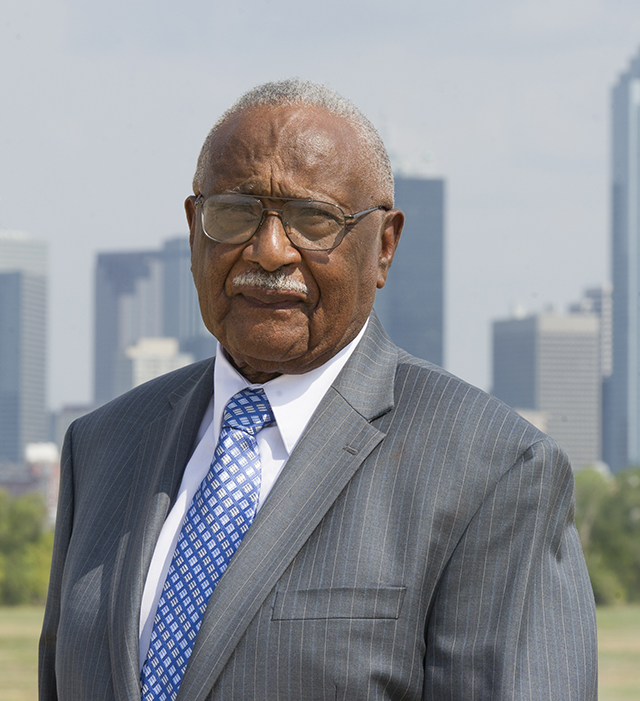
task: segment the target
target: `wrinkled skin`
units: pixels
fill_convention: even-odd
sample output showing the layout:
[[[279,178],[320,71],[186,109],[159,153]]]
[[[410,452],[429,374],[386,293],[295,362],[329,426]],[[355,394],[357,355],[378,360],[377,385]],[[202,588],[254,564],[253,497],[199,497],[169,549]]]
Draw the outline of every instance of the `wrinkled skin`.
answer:
[[[248,243],[233,245],[214,242],[204,235],[193,195],[185,201],[192,253],[192,272],[198,292],[202,316],[209,331],[216,336],[239,371],[251,382],[264,382],[280,374],[301,374],[322,365],[357,336],[371,311],[377,287],[383,288],[405,218],[399,210],[377,210],[350,227],[344,241],[332,251],[304,251],[296,249],[289,241],[278,216],[267,215],[260,228]],[[260,196],[266,206],[281,207],[267,197],[311,198],[339,205],[348,214],[382,204],[389,205],[379,187],[367,177],[368,168],[360,151],[357,133],[348,122],[320,108],[305,106],[261,106],[247,109],[222,125],[212,149],[211,166],[202,185],[202,196],[224,192],[235,192]],[[286,290],[269,290],[235,281],[240,274],[253,271],[282,272],[301,284]]]

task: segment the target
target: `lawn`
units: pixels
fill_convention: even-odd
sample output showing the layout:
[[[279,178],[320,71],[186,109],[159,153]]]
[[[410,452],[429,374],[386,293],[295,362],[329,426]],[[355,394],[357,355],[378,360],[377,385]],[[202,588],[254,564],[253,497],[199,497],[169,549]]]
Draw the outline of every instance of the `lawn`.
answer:
[[[43,607],[22,607],[0,608],[0,700],[5,701],[35,701],[37,697],[37,644],[43,616]]]
[[[599,701],[640,701],[640,606],[599,608],[598,612],[599,644]]]
[[[600,690],[599,701],[638,701],[640,697],[640,606],[602,608],[598,610],[599,634]],[[36,607],[19,607],[15,608],[0,608],[0,700],[5,701],[37,701],[37,642],[42,619],[43,609]]]

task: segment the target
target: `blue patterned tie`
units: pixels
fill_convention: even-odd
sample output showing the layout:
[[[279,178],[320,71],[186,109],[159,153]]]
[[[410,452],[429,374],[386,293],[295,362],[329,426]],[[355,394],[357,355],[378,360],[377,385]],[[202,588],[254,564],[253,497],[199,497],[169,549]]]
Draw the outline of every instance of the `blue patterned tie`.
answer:
[[[142,701],[174,701],[180,685],[209,599],[253,519],[258,500],[261,480],[259,452],[255,435],[266,425],[274,421],[272,410],[262,388],[254,390],[247,388],[234,395],[225,407],[220,435],[209,472],[196,492],[182,527],[158,606],[150,641],[150,648],[141,673]]]

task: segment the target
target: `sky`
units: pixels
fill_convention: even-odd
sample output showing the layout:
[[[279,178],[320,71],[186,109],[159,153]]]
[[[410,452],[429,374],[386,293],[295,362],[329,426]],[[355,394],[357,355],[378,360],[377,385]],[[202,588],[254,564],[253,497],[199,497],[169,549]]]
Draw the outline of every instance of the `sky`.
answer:
[[[610,91],[640,46],[640,4],[635,0],[376,0],[332,0],[307,5],[291,0],[244,0],[240,3],[195,0],[114,0],[105,4],[80,0],[1,0],[0,25],[0,229],[19,230],[48,242],[50,259],[49,400],[51,408],[91,401],[93,380],[93,280],[96,252],[158,248],[166,238],[187,233],[183,207],[203,139],[219,115],[246,90],[259,83],[294,76],[325,83],[353,100],[380,130],[399,172],[446,179],[446,368],[483,389],[491,388],[491,321],[509,316],[517,305],[532,313],[551,307],[562,310],[587,288],[609,279],[609,195]]]

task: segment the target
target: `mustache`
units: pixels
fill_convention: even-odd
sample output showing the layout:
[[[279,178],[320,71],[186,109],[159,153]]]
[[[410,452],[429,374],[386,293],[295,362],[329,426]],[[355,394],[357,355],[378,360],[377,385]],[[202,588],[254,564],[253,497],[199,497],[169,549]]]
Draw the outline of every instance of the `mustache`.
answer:
[[[295,280],[289,275],[283,272],[253,271],[249,271],[236,276],[232,281],[235,286],[242,287],[255,287],[273,291],[291,291],[306,295],[309,291],[307,285],[297,280]]]

